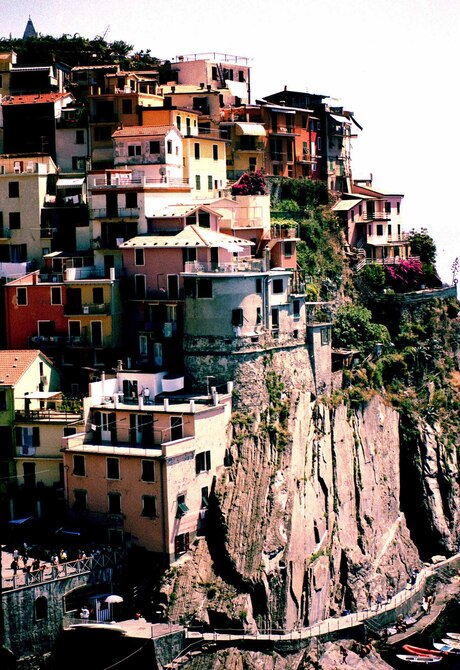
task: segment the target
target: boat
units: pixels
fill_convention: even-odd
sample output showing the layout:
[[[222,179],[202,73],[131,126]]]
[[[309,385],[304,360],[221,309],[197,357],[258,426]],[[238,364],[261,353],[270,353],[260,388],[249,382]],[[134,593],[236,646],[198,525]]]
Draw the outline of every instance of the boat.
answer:
[[[455,633],[447,632],[446,635],[447,637],[455,640],[460,641],[460,633]]]
[[[457,647],[450,644],[447,644],[443,642],[444,643],[433,643],[433,647],[439,651],[445,652],[449,654],[460,654],[460,647]]]
[[[397,658],[401,660],[409,663],[428,664],[435,664],[439,663],[443,660],[441,656],[425,655],[403,654],[396,654]]]
[[[445,644],[449,645],[457,649],[460,649],[460,640],[457,641],[453,639],[449,638],[442,638],[442,642]]]
[[[434,649],[430,649],[422,648],[406,644],[401,648],[406,652],[418,656],[423,656],[427,657],[432,656],[446,656],[447,652]]]

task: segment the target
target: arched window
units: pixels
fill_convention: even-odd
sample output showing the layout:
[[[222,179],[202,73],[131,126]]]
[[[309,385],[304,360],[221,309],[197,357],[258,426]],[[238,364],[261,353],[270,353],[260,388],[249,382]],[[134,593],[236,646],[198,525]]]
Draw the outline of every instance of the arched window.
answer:
[[[46,597],[40,595],[35,601],[35,621],[43,620],[48,618],[48,602]]]

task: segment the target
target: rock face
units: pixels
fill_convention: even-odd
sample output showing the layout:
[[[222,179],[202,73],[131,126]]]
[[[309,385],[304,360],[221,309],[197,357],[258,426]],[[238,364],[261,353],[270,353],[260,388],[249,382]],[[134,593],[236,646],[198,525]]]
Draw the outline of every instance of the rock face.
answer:
[[[207,541],[201,544],[193,559],[178,569],[176,589],[187,583],[187,598],[176,598],[170,616],[209,622],[213,612],[227,612],[228,621],[238,621],[246,627],[291,629],[316,622],[347,609],[363,609],[381,593],[402,588],[411,572],[430,554],[451,552],[458,543],[459,496],[453,475],[457,468],[455,452],[448,453],[442,446],[442,435],[418,422],[401,433],[408,420],[376,393],[368,402],[351,409],[342,403],[315,397],[313,377],[307,351],[295,350],[260,357],[237,368],[235,379],[235,409],[231,447],[233,462],[216,483],[210,509]],[[213,584],[212,599],[203,594],[202,583]],[[221,595],[233,588],[235,597]],[[422,508],[422,526],[416,514]],[[197,587],[196,575],[204,575]]]

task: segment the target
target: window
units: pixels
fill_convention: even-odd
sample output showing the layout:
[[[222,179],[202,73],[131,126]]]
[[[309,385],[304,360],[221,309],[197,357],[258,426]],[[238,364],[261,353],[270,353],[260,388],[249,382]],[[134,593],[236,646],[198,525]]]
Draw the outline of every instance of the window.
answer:
[[[170,437],[171,441],[175,440],[182,439],[183,435],[183,422],[181,416],[170,416]]]
[[[144,249],[142,248],[136,248],[135,251],[135,265],[138,266],[143,266],[145,263],[144,253]]]
[[[139,353],[141,357],[147,357],[148,353],[148,340],[146,335],[139,335]]]
[[[199,160],[200,158],[200,145],[199,143],[195,143],[194,146],[194,156],[196,160]]]
[[[358,210],[359,214],[359,216],[362,216],[362,204],[359,204]]]
[[[108,512],[111,514],[121,514],[121,494],[117,492],[109,492],[107,498],[108,496]]]
[[[384,232],[384,229],[383,224],[377,224],[376,228],[376,232],[377,236],[383,236]]]
[[[243,309],[239,308],[232,310],[232,316],[231,320],[232,326],[237,327],[242,327],[243,325]]]
[[[217,81],[218,79],[218,73],[217,66],[212,66],[211,71],[211,76],[212,80]]]
[[[85,169],[85,159],[81,157],[77,156],[73,156],[72,159],[72,168],[73,170],[82,171]]]
[[[108,457],[107,460],[107,479],[116,479],[116,480],[120,479],[120,464],[118,458]]]
[[[197,298],[212,298],[212,279],[207,279],[201,278],[197,280]]]
[[[150,154],[160,154],[160,142],[158,141],[150,141],[150,150],[149,148]]]
[[[316,147],[319,152],[321,149],[321,137],[317,137],[316,143]]]
[[[4,390],[0,390],[0,411],[4,411],[7,409],[6,396],[6,391]]]
[[[20,306],[25,306],[28,304],[27,301],[27,288],[23,287],[18,287],[16,290],[17,305]]]
[[[385,202],[385,213],[390,214],[391,212],[391,202]]]
[[[157,509],[157,505],[156,496],[144,495],[142,498],[142,516],[153,518],[158,516]]]
[[[35,601],[34,605],[35,615],[35,620],[37,621],[42,620],[46,620],[48,617],[48,599],[44,596],[39,596]]]
[[[132,100],[130,99],[123,99],[122,104],[122,113],[125,114],[131,114],[132,112]]]
[[[209,490],[207,486],[206,487],[202,487],[201,492],[201,508],[204,509],[209,507]]]
[[[20,212],[10,212],[9,215],[9,226],[11,230],[18,229],[21,227]]]
[[[19,196],[19,182],[15,181],[13,182],[9,182],[8,185],[8,192],[9,198],[18,198]]]
[[[73,458],[73,475],[78,476],[86,476],[85,459],[85,457],[81,455],[75,455],[74,453]]]
[[[142,470],[141,477],[142,481],[147,482],[155,482],[155,464],[153,460],[142,460],[141,465]]]
[[[52,287],[51,290],[51,304],[54,305],[60,305],[62,304],[62,300],[61,287]]]
[[[208,190],[212,190],[213,188],[213,182],[212,175],[208,175]]]
[[[98,126],[94,127],[94,137],[95,141],[110,141],[111,139],[112,130],[111,126]]]
[[[256,278],[256,293],[261,294],[262,292],[262,278]]]
[[[196,454],[195,460],[196,472],[198,474],[202,472],[208,472],[211,468],[211,451],[200,452],[200,453]]]
[[[283,293],[283,279],[279,278],[280,279],[275,279],[273,280],[272,289],[272,293],[277,294]]]
[[[173,152],[173,145],[172,140],[167,140],[167,152],[168,154],[172,154]]]
[[[75,510],[82,511],[87,511],[87,491],[80,489],[74,489],[74,504],[73,506]]]
[[[11,254],[10,258],[11,262],[27,262],[27,244],[20,244],[14,245],[14,243],[11,247]]]
[[[182,116],[178,115],[176,117],[176,126],[179,131],[181,128],[181,117]]]
[[[195,184],[196,190],[200,190],[201,188],[201,177],[200,175],[196,175],[195,178]]]
[[[81,334],[81,326],[80,321],[68,321],[68,327],[69,337],[72,341],[76,338],[80,338]]]
[[[125,193],[125,197],[126,207],[129,208],[136,208],[138,207],[138,203],[137,194],[136,192]]]
[[[213,145],[212,149],[213,151],[213,160],[216,161],[219,159],[219,149],[218,145]]]
[[[292,242],[288,241],[285,241],[284,244],[284,254],[286,258],[288,258],[292,257],[293,253],[293,246]]]
[[[104,292],[102,287],[94,287],[92,293],[92,299],[94,304],[98,305],[102,305],[104,302]]]
[[[302,114],[301,123],[302,128],[306,129],[308,127],[307,124],[307,116]]]
[[[400,212],[400,202],[397,202],[396,205],[397,213],[399,216]]]
[[[177,497],[177,508],[176,517],[179,518],[185,515],[189,510],[189,509],[185,502],[185,495],[181,495]]]
[[[135,288],[135,298],[140,299],[145,298],[146,292],[146,276],[142,274],[143,275],[139,274],[134,276]]]
[[[324,327],[326,328],[321,328],[321,344],[324,345],[328,345],[330,344],[331,334],[331,329],[328,327]]]
[[[189,533],[185,533],[175,536],[175,555],[177,556],[184,553],[188,551],[189,547]]]
[[[390,223],[388,226],[388,235],[391,236],[392,234],[392,226]]]
[[[29,447],[36,447],[40,446],[40,436],[39,427],[16,427],[16,445],[22,447],[23,447],[23,455]]]
[[[300,301],[298,300],[294,300],[293,303],[293,316],[294,320],[299,320],[300,318]]]
[[[278,330],[279,326],[279,312],[278,308],[272,308],[271,312],[272,322],[272,329],[274,330]]]
[[[85,143],[84,130],[82,129],[78,129],[80,130],[76,130],[75,143],[78,144],[83,144]]]
[[[256,310],[256,325],[260,325],[262,322],[262,309],[261,307],[257,307]]]
[[[139,145],[128,145],[128,156],[130,157],[141,156],[141,146]]]

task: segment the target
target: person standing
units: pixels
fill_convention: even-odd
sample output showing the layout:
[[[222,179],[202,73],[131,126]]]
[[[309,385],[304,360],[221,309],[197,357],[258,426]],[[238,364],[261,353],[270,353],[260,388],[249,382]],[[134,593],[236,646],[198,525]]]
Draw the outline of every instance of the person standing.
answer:
[[[90,614],[89,610],[86,605],[82,607],[80,613],[80,617],[83,622],[84,623],[88,623],[89,618]]]

